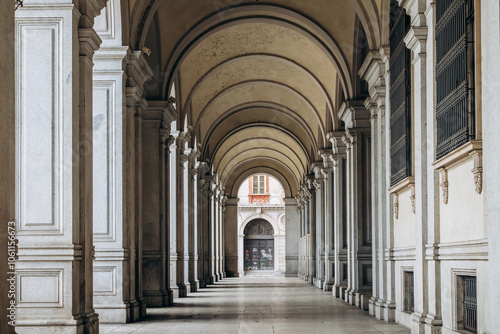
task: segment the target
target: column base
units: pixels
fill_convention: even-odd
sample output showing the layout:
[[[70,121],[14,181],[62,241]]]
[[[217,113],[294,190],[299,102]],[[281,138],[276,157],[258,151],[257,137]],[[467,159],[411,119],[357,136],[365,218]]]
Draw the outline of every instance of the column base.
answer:
[[[350,304],[351,305],[355,305],[355,291],[351,289],[347,289],[346,294],[346,300],[345,298],[346,303]]]
[[[145,298],[141,297],[141,298],[137,300],[139,305],[138,306],[138,319],[142,319],[145,315],[146,317],[146,312],[147,304]],[[172,303],[172,298],[171,293],[172,293],[171,291],[169,292],[170,296],[170,301],[169,305],[173,304]]]
[[[379,320],[383,320],[380,316],[381,312],[380,311],[380,305],[377,305],[377,298],[376,298],[372,296],[369,301],[369,310],[368,310],[370,315],[378,319]]]
[[[323,289],[325,291],[333,291],[334,282],[330,282],[326,281],[328,282],[324,282]]]
[[[187,297],[187,286],[184,284],[177,284],[177,290],[178,298],[182,298]],[[175,294],[175,291],[174,292]]]
[[[414,333],[425,333],[425,317],[421,315],[416,313],[412,313],[411,316],[411,332]]]
[[[144,316],[146,313],[145,307],[147,303],[147,307],[163,307],[172,305],[173,298],[172,297],[172,292],[165,290],[153,291],[149,291],[147,290],[143,292],[144,296],[145,303],[143,303],[141,312]]]
[[[369,308],[368,306],[370,298],[371,298],[371,293],[355,292],[354,291],[354,296],[355,306],[360,308],[364,310],[368,310]]]
[[[199,281],[195,280],[196,281],[193,281],[189,283],[190,285],[190,292],[197,292],[198,290],[199,285]]]
[[[324,278],[316,278],[315,286],[319,289],[323,289],[324,285]]]
[[[342,299],[343,297],[343,292],[341,291],[342,287],[342,286],[335,284],[334,284],[332,288],[332,295],[337,298]]]
[[[120,324],[129,323],[134,321],[137,319],[133,319],[134,309],[133,310],[134,305],[126,303],[119,305],[94,305],[95,310],[99,315],[99,322],[104,324],[111,323],[116,323]]]
[[[15,331],[19,334],[30,334],[34,333],[45,334],[59,333],[66,334],[82,333],[95,334],[99,333],[99,315],[94,313],[84,318],[51,318],[50,320],[44,319],[16,319]]]
[[[346,299],[346,293],[347,289],[348,288],[340,286],[342,287],[339,287],[339,297],[340,299],[345,301]]]
[[[213,278],[212,276],[207,276],[209,277],[205,277],[205,287],[208,287],[208,285],[212,285],[214,283]]]
[[[384,321],[389,322],[395,322],[396,320],[396,305],[393,303],[384,302],[381,306],[382,308],[383,317]]]
[[[205,279],[201,278],[198,280],[199,288],[206,288],[206,284]]]
[[[443,322],[442,319],[439,318],[430,314],[429,313],[425,319],[425,321],[424,330],[426,334],[441,334]]]

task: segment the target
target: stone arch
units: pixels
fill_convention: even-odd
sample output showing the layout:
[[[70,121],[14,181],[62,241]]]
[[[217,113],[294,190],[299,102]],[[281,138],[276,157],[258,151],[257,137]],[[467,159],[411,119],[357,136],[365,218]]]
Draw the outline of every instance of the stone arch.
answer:
[[[165,69],[164,91],[166,92],[172,77],[184,57],[189,54],[189,50],[193,48],[205,38],[209,35],[224,29],[229,25],[239,24],[241,20],[252,20],[252,22],[259,22],[263,21],[278,23],[302,34],[320,47],[327,54],[342,80],[341,81],[346,96],[352,96],[352,80],[349,69],[349,63],[341,48],[328,32],[311,20],[304,16],[298,13],[283,7],[279,7],[275,5],[246,5],[248,6],[224,8],[225,16],[235,16],[220,23],[220,18],[214,13],[191,30],[177,46],[169,57]],[[263,14],[259,17],[249,15],[249,12],[256,10],[268,15]],[[277,15],[277,7],[280,11],[280,16]]]
[[[267,219],[262,218],[259,214],[259,218],[255,218],[250,220],[245,223],[243,229],[243,233],[245,236],[250,235],[266,235],[273,236],[275,233],[275,228],[271,222]]]

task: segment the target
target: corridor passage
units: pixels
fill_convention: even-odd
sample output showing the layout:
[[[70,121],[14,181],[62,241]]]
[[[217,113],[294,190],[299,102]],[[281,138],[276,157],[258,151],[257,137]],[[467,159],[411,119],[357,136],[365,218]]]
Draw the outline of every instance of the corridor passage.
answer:
[[[272,333],[276,334],[309,333],[332,333],[336,334],[353,333],[380,333],[397,334],[410,333],[409,329],[399,325],[385,323],[377,320],[358,308],[348,305],[332,296],[331,292],[324,292],[297,278],[265,277],[246,276],[242,278],[228,278],[196,293],[191,293],[188,298],[177,299],[173,307],[148,309],[148,314],[144,321],[122,325],[100,325],[100,333],[218,333],[250,333],[263,334]]]

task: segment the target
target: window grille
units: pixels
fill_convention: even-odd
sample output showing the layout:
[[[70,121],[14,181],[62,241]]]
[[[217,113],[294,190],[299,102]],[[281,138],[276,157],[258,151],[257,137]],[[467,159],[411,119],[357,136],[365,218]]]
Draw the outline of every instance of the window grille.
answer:
[[[405,288],[405,290],[404,311],[409,312],[414,312],[414,273],[412,272],[406,271],[408,272],[404,272]]]
[[[436,4],[436,28],[435,32],[436,46],[436,70],[435,68],[437,103],[436,111],[437,133],[437,143],[436,154],[437,160],[471,140],[475,136],[474,125],[475,113],[474,102],[474,35],[473,31],[474,13],[473,0],[438,0]]]
[[[463,305],[464,311],[463,318],[464,330],[474,333],[477,333],[477,305],[476,282],[476,276],[463,276],[464,292],[464,296]]]
[[[411,175],[412,154],[411,149],[411,51],[405,46],[404,39],[410,28],[410,17],[406,14],[406,10],[398,5],[397,1],[391,0],[390,25],[390,78],[391,82],[390,93],[390,132],[391,140],[390,144],[391,172],[391,186]]]

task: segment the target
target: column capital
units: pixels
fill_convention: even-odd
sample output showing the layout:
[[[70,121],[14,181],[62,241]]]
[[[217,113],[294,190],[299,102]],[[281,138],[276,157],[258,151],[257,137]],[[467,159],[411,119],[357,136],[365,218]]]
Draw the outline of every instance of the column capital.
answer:
[[[212,177],[211,176],[207,176],[206,173],[209,172],[210,168],[209,168],[207,163],[205,162],[199,162],[198,167],[197,167],[199,175],[204,179],[210,181],[208,180]]]
[[[415,62],[420,58],[424,58],[426,54],[426,45],[428,29],[426,26],[422,26],[416,27],[417,26],[412,26],[407,34],[404,38],[404,42],[407,48],[411,50],[415,53]]]
[[[188,162],[188,156],[186,154],[182,153],[180,153],[178,157],[179,164],[183,167],[186,162]]]
[[[356,134],[346,129],[346,131],[345,133],[342,137],[342,141],[345,145],[347,150],[349,150],[356,141]]]
[[[372,89],[375,87],[382,87],[384,88],[383,92],[385,96],[385,79],[386,65],[382,59],[382,56],[380,50],[370,50],[358,73],[362,79],[368,83],[368,87],[371,97],[372,95]]]
[[[165,144],[168,150],[172,145],[176,144],[175,143],[175,137],[171,135],[169,135],[165,140]]]
[[[333,155],[345,154],[346,150],[346,148],[345,144],[342,139],[342,138],[345,134],[345,132],[337,131],[333,132],[331,132],[327,135],[327,139],[332,143],[332,151]],[[333,163],[334,162],[336,161],[332,159]]]
[[[342,104],[338,112],[339,117],[345,124],[346,129],[353,128],[366,128],[370,127],[370,123],[369,118],[370,118],[370,114],[366,109],[363,104],[363,100],[345,100]]]
[[[127,107],[134,107],[139,101],[143,99],[143,86],[146,81],[153,77],[153,72],[144,55],[139,51],[130,51],[125,60],[125,71],[127,76],[126,87]],[[151,101],[152,105],[156,104]]]
[[[80,56],[85,56],[92,60],[95,51],[98,50],[102,42],[96,31],[92,28],[79,28],[78,31],[79,47]]]
[[[329,168],[333,167],[333,163],[332,159],[333,153],[332,149],[323,149],[318,152],[318,156],[319,154],[323,160],[323,168]]]
[[[169,140],[170,136],[170,130],[166,128],[159,128],[159,134],[160,144],[166,145],[168,148],[167,141]]]

